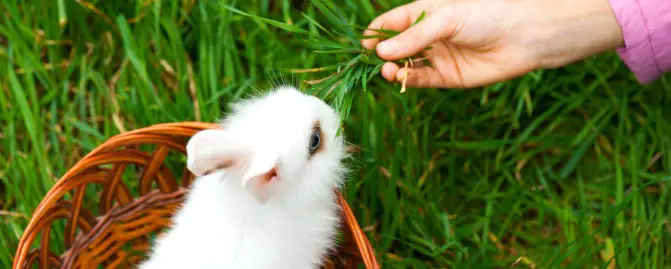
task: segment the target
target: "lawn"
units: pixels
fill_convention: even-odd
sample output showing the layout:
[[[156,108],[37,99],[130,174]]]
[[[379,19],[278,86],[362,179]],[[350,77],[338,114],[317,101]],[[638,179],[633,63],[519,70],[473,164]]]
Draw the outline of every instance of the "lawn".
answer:
[[[349,109],[344,126],[347,140],[358,147],[345,193],[347,199],[372,242],[383,268],[510,268],[514,263],[517,268],[671,268],[671,185],[668,181],[671,169],[671,103],[671,75],[647,86],[640,86],[614,53],[607,53],[560,69],[538,71],[512,81],[472,90],[410,89],[400,94],[400,85],[383,81],[370,65],[362,67],[366,85],[347,76],[340,77],[349,88],[344,99],[334,99],[342,111]],[[328,38],[316,24],[331,28],[334,17],[363,27],[374,17],[404,1],[326,0],[320,2],[289,0],[225,1],[229,7],[218,1],[162,1],[6,0],[0,7],[0,268],[10,268],[16,246],[32,212],[59,177],[88,152],[114,134],[159,123],[183,121],[215,121],[227,110],[230,102],[283,82],[307,87],[303,81],[328,76],[332,71],[293,73],[289,69],[314,69],[346,61],[357,55],[316,53],[297,32],[299,28]],[[331,15],[322,13],[324,4],[338,11]],[[54,230],[55,238],[62,238],[62,230]],[[280,22],[255,19],[244,13]],[[333,42],[349,42],[334,36]],[[54,243],[53,252],[63,251]]]

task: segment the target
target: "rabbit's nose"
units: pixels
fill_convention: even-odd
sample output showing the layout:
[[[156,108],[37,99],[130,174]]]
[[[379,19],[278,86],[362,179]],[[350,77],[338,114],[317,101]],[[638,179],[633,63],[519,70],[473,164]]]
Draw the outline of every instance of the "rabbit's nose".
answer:
[[[267,203],[271,196],[272,196],[272,192],[269,188],[269,184],[273,181],[278,181],[279,179],[277,172],[276,166],[273,166],[271,169],[258,175],[243,181],[243,186],[259,203],[263,204]]]
[[[279,178],[277,172],[277,166],[274,166],[274,167],[262,175],[261,176],[262,180],[266,183],[269,183],[274,180],[279,180]]]
[[[271,181],[279,179],[277,165],[278,158],[276,154],[268,151],[258,151],[253,154],[249,160],[247,171],[242,180],[243,187],[248,191],[261,203],[267,202],[271,194],[268,189],[268,186]]]

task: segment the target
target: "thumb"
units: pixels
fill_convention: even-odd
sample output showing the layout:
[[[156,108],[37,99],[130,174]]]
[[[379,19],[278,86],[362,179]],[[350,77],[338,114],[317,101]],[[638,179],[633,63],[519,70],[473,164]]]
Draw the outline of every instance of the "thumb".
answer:
[[[379,56],[384,59],[390,61],[396,60],[412,56],[418,53],[430,45],[447,36],[452,33],[455,28],[453,21],[445,15],[442,8],[434,12],[418,23],[397,35],[391,38],[381,42],[376,46],[376,50]]]

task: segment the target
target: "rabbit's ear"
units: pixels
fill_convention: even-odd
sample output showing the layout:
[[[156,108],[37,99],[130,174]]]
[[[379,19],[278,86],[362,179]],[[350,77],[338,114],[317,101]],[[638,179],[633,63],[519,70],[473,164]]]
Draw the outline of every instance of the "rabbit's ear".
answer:
[[[242,185],[259,203],[264,204],[270,199],[271,193],[269,183],[279,179],[277,172],[277,155],[268,151],[260,150],[256,150],[247,161],[247,164],[245,170],[245,174],[242,179]]]
[[[212,129],[210,130],[204,130],[197,133],[190,139],[186,146],[187,156],[187,169],[197,176],[203,175],[219,169],[225,169],[238,170],[242,168],[246,159],[250,156],[251,150],[241,140],[225,130],[218,130]]]

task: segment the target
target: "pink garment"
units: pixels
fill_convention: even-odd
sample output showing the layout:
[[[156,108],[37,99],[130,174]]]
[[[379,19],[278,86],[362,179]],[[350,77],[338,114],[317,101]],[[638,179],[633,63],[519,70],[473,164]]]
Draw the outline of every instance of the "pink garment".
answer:
[[[612,8],[621,27],[625,43],[625,47],[617,50],[618,54],[624,62],[635,75],[639,82],[646,84],[653,82],[660,77],[663,73],[671,71],[671,0],[609,0]]]

